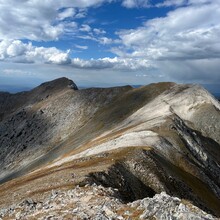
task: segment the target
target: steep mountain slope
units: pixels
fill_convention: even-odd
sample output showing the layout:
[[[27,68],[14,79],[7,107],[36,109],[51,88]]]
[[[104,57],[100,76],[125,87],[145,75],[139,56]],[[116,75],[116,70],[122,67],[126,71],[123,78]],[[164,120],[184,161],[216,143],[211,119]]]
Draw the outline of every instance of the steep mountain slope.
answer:
[[[1,111],[2,119],[0,125],[0,135],[1,153],[0,158],[2,171],[0,176],[3,177],[9,173],[27,165],[32,161],[41,156],[46,154],[49,151],[58,148],[61,143],[80,130],[81,127],[85,125],[100,107],[108,104],[117,94],[121,94],[129,88],[129,87],[102,90],[104,89],[96,89],[77,91],[77,88],[73,82],[62,77],[61,79],[40,85],[40,86],[30,92],[20,93],[19,94],[3,96],[1,103],[2,108]],[[56,157],[55,152],[49,154],[53,157]],[[36,160],[36,166],[38,163]]]
[[[124,203],[130,202],[164,192],[170,195],[189,201],[200,208],[216,216],[220,216],[220,128],[220,104],[205,90],[197,85],[178,85],[174,83],[157,83],[135,89],[129,86],[101,89],[95,88],[79,90],[72,81],[65,78],[61,78],[41,85],[30,92],[14,94],[0,93],[0,183],[1,207],[20,202],[30,197],[36,200],[44,200],[52,189],[70,190],[79,184],[83,189],[88,185],[96,184],[117,189],[117,197]]]

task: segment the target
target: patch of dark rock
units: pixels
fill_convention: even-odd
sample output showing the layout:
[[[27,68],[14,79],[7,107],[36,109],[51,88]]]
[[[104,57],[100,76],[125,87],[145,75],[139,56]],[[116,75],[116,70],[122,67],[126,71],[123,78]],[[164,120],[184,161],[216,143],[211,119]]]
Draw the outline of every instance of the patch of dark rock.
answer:
[[[27,147],[26,145],[25,145],[22,146],[22,151],[28,148]]]
[[[110,167],[107,171],[90,173],[87,178],[88,183],[91,184],[95,183],[95,184],[104,186],[105,187],[110,187],[114,188],[118,190],[118,197],[125,203],[132,202],[136,200],[141,199],[148,197],[153,197],[156,193],[153,189],[147,186],[139,179],[130,172],[123,164],[124,163],[116,163],[116,164]]]
[[[20,137],[22,135],[22,131],[20,131],[16,136],[16,138]]]
[[[168,194],[172,196],[176,196],[179,198],[188,200],[192,202],[196,206],[208,213],[209,213],[218,217],[220,216],[219,209],[219,205],[220,203],[218,199],[208,186],[203,182],[194,176],[188,173],[171,163],[160,155],[155,153],[154,158],[158,165],[158,168],[163,170],[164,176],[162,181],[165,187]]]
[[[0,113],[0,122],[4,117],[4,113]]]
[[[220,154],[219,155],[220,146],[219,144],[210,138],[206,137],[205,137],[199,132],[188,127],[187,126],[184,122],[184,121],[177,117],[176,117],[174,121],[175,121],[176,132],[177,132],[180,138],[183,142],[189,153],[193,156],[194,160],[194,163],[198,165],[200,168],[217,186],[220,184],[219,171],[219,167],[216,161],[219,162],[219,158]],[[207,159],[203,158],[207,157]]]

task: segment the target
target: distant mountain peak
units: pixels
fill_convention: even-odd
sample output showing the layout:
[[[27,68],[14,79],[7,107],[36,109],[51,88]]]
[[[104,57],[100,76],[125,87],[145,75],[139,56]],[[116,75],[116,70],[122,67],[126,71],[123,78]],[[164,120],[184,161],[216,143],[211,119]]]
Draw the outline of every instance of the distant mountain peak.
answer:
[[[63,77],[50,81],[46,82],[41,84],[39,87],[44,88],[50,89],[50,88],[54,89],[55,88],[59,89],[68,88],[66,87],[71,88],[75,90],[78,90],[78,88],[76,84],[71,80],[65,77]]]

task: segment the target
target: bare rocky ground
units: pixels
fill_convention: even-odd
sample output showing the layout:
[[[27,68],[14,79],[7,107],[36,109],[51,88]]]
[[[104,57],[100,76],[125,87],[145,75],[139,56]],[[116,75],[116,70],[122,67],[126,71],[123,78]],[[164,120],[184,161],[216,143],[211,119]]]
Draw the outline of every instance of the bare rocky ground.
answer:
[[[41,85],[31,91],[16,94],[0,93],[0,213],[2,219],[132,219],[212,219],[220,216],[220,103],[205,90],[197,85],[178,85],[174,83],[163,83],[153,84],[136,89],[129,86],[104,89],[98,88],[79,90],[72,81],[65,78],[61,78]]]
[[[176,197],[171,197],[164,192],[157,194],[152,198],[147,198],[129,203],[125,204],[120,199],[117,189],[107,188],[93,184],[94,185],[86,185],[83,187],[76,186],[73,190],[64,191],[60,190],[54,190],[43,200],[35,200],[28,198],[20,203],[11,206],[5,209],[0,209],[0,219],[15,219],[19,220],[34,219],[44,220],[45,219],[57,220],[68,219],[87,219],[102,220],[117,219],[121,220],[128,219],[185,219],[203,219],[210,220],[214,218],[191,204],[190,202],[182,200]]]

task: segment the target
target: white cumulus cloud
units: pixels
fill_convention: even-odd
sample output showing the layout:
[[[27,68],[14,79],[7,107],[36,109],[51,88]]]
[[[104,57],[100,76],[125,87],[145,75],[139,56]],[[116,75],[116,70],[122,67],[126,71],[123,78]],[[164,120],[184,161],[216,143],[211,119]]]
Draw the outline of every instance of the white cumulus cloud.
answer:
[[[135,29],[125,30],[118,32],[119,37],[124,46],[121,51],[118,51],[118,55],[122,56],[123,53],[124,56],[139,57],[144,57],[150,59],[189,59],[220,58],[220,43],[219,39],[220,33],[220,26],[218,19],[220,16],[220,4],[214,4],[192,5],[187,7],[179,8],[171,12],[170,11],[166,17],[152,19],[144,23],[144,25]]]
[[[181,6],[185,4],[187,4],[187,0],[164,0],[166,1],[156,4],[157,7],[162,7],[177,6]]]
[[[69,17],[71,17],[75,15],[76,13],[75,9],[73,8],[68,8],[64,10],[58,14],[58,18],[59,20],[63,20]]]
[[[123,6],[127,8],[136,8],[149,7],[150,5],[148,0],[123,0],[122,3]]]
[[[26,63],[45,63],[62,64],[66,64],[70,63],[69,52],[70,51],[63,52],[54,47],[44,48],[46,47],[36,47],[34,46],[30,43],[24,43],[19,40],[4,40],[0,42],[0,60],[3,61],[17,62]]]
[[[83,24],[80,29],[80,31],[85,32],[90,32],[91,31],[91,27],[87,24]]]
[[[70,51],[61,51],[54,47],[44,48],[46,47],[37,47],[32,45],[32,43],[24,43],[18,40],[11,41],[9,40],[5,40],[0,42],[0,60],[2,61],[22,63],[44,63],[59,64],[68,65],[76,68],[85,69],[104,69],[129,70],[148,69],[153,67],[151,63],[147,59],[125,58],[121,58],[117,57],[113,58],[106,57],[104,58],[84,60],[83,59],[75,58],[71,59],[69,55]],[[87,46],[75,45],[75,47],[84,50],[88,48]]]
[[[84,60],[77,58],[72,59],[72,61],[71,65],[76,68],[87,69],[106,69],[125,70],[132,70],[149,69],[153,68],[152,64],[147,60],[142,59],[124,58],[117,58],[119,57],[111,58],[107,57],[94,60],[96,59]]]
[[[34,0],[23,1],[19,0],[6,0],[8,1],[0,0],[0,40],[11,39],[25,39],[39,41],[44,41],[57,40],[61,35],[65,34],[66,26],[69,22],[63,22],[65,19],[70,17],[76,19],[80,18],[85,17],[86,13],[88,7],[94,6],[98,6],[105,2],[111,2],[111,0],[58,0],[48,0],[44,1]]]

